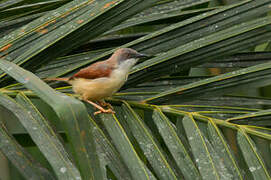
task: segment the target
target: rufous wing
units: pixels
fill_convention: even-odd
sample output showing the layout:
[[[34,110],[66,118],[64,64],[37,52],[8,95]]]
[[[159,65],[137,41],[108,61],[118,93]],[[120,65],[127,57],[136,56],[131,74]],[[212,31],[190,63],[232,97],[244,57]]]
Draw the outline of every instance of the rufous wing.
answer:
[[[93,64],[87,67],[82,69],[71,77],[70,79],[78,78],[93,79],[105,77],[109,77],[111,72],[112,71],[114,67],[110,64],[105,61],[101,61]]]

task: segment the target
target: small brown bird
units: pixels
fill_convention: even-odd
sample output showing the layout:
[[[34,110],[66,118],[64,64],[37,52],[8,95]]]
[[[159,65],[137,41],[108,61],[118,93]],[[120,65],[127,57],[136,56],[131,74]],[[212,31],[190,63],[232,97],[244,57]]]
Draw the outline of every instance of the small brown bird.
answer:
[[[114,113],[112,106],[104,101],[104,98],[112,96],[115,93],[121,88],[127,79],[130,70],[136,63],[138,59],[144,57],[149,57],[132,49],[128,48],[122,48],[117,50],[116,50],[110,58],[106,60],[94,63],[87,67],[82,69],[78,72],[72,76],[67,78],[49,78],[45,80],[49,81],[55,80],[58,81],[64,81],[72,85],[72,88],[75,93],[80,95],[81,99],[89,103],[95,107],[99,110],[94,113],[94,115],[101,113]],[[98,105],[92,101],[96,101],[101,105]],[[106,106],[109,108],[105,109],[101,106]]]

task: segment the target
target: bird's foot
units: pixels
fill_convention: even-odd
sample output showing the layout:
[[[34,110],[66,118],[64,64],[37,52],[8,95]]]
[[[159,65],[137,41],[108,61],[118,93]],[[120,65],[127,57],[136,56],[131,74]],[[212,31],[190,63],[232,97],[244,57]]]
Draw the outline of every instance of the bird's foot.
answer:
[[[107,109],[105,109],[97,104],[89,100],[85,99],[84,101],[85,101],[92,105],[98,109],[100,110],[95,112],[94,111],[94,115],[96,115],[102,113],[109,113],[114,114],[115,113],[111,108]]]
[[[109,103],[104,102],[106,101],[98,101],[100,105],[104,107],[108,107],[110,109],[114,109],[112,105]]]
[[[97,115],[101,113],[109,113],[114,114],[115,112],[111,109],[105,109],[107,110],[104,109],[102,110],[101,110],[94,112],[94,115]]]

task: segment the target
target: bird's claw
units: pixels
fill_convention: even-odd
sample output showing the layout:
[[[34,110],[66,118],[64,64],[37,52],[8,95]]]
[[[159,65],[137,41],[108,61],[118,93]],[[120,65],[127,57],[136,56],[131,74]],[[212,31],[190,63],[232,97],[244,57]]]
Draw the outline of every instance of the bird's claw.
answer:
[[[101,106],[106,107],[110,108],[108,109],[113,109],[113,107],[110,103],[106,103],[106,102],[101,101],[99,102]]]
[[[106,103],[106,107],[107,107],[112,110],[113,110],[113,106],[109,103]]]
[[[94,115],[97,115],[101,113],[108,113],[111,114],[109,113],[113,114],[116,112],[111,109],[106,109],[108,110],[101,110],[94,112]]]

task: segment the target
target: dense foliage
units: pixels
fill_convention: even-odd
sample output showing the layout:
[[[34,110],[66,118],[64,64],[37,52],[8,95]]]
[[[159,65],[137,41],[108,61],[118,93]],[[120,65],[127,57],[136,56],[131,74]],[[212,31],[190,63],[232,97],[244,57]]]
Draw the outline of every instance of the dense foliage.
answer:
[[[271,179],[270,112],[271,102],[269,91],[271,82],[271,60],[270,43],[271,31],[270,0],[144,0],[41,0],[37,1],[21,0],[0,0],[0,152],[9,160],[10,179],[98,179],[168,179]],[[92,106],[79,100],[67,84],[43,82],[44,78],[69,76],[81,68],[109,57],[118,47],[129,47],[153,56],[137,64],[132,70],[124,87],[111,98],[107,99],[113,106],[116,114],[101,114],[94,117]],[[6,178],[0,170],[0,179]]]

